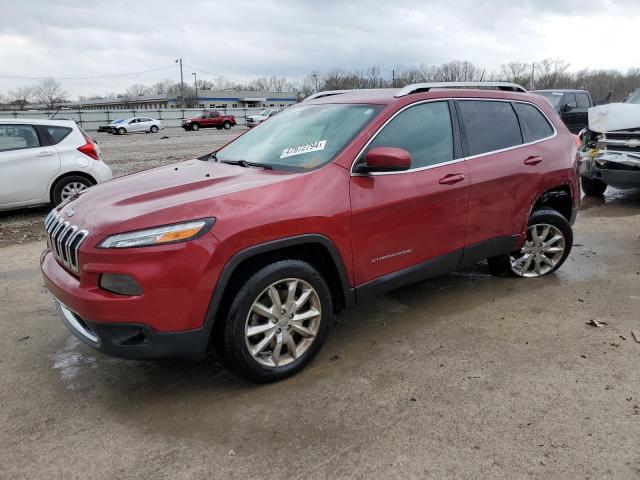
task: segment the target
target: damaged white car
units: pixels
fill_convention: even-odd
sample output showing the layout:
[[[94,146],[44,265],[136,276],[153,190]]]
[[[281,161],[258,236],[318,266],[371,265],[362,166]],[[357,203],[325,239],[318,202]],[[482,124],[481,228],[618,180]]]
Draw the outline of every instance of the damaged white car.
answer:
[[[582,189],[586,195],[599,196],[603,194],[608,186],[624,189],[640,187],[640,90],[632,94],[625,103],[617,103],[593,107],[588,112],[588,118],[589,126],[580,133],[581,142],[580,155],[580,172]]]

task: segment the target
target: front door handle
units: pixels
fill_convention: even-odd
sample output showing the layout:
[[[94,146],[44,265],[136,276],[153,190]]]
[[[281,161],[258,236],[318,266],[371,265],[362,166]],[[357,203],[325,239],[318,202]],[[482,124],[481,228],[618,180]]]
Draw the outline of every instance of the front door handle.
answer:
[[[524,160],[524,164],[526,165],[533,166],[539,164],[544,159],[540,156],[531,156]]]
[[[464,180],[465,176],[460,173],[456,173],[458,174],[449,174],[439,180],[439,183],[442,184],[451,185],[459,182]]]
[[[55,153],[51,151],[45,151],[38,154],[37,157],[49,157],[54,155]]]

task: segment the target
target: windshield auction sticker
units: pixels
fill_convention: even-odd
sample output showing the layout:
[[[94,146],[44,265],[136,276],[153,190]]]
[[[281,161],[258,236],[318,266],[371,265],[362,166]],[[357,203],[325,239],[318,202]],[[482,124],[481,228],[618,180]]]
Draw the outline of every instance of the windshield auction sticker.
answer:
[[[280,158],[285,158],[312,152],[324,150],[326,144],[326,140],[322,140],[309,143],[305,145],[300,145],[298,146],[285,148],[282,152]]]

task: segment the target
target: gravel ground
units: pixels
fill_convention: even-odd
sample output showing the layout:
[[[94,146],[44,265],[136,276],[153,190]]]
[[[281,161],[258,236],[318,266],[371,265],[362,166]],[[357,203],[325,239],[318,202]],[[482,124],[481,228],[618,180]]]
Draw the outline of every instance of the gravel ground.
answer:
[[[195,132],[187,132],[180,128],[167,128],[156,134],[130,134],[122,136],[94,132],[90,134],[100,147],[102,160],[112,168],[114,177],[120,176],[197,157],[212,151],[228,142],[246,130],[242,127],[235,127],[228,131],[219,131],[215,129],[205,129]],[[18,244],[44,238],[42,223],[51,206],[47,206],[4,212],[0,212],[0,247],[13,244]]]
[[[640,479],[640,343],[635,343],[630,330],[640,329],[640,191],[610,195],[604,200],[586,199],[575,226],[575,246],[567,262],[558,273],[538,279],[492,278],[483,264],[392,292],[342,314],[319,354],[301,374],[277,384],[256,386],[235,378],[210,359],[198,365],[124,361],[101,355],[75,340],[55,315],[52,299],[43,287],[37,260],[45,244],[40,241],[0,248],[0,461],[0,478],[15,479],[277,479],[408,478],[459,479]],[[591,318],[608,323],[600,329],[586,324]]]

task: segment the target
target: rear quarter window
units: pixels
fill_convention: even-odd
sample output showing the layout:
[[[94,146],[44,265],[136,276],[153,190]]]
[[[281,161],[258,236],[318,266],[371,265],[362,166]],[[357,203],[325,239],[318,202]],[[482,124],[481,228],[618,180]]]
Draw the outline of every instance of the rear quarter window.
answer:
[[[466,156],[472,156],[521,145],[523,140],[519,124],[514,110],[510,102],[504,101],[469,100],[458,100],[457,104],[465,134],[467,147]]]
[[[55,145],[59,143],[71,133],[72,129],[67,127],[53,126],[46,126],[47,133],[48,133],[53,143],[51,144]]]
[[[514,103],[513,105],[519,119],[522,131],[523,138],[525,143],[533,142],[539,140],[552,136],[554,132],[554,128],[552,126],[539,109],[531,104],[519,103]]]

